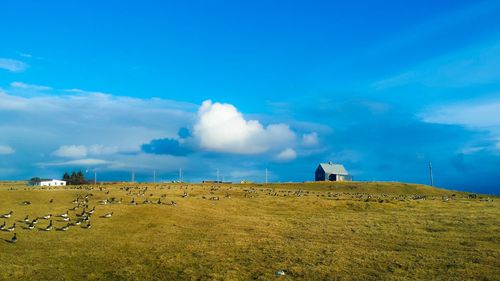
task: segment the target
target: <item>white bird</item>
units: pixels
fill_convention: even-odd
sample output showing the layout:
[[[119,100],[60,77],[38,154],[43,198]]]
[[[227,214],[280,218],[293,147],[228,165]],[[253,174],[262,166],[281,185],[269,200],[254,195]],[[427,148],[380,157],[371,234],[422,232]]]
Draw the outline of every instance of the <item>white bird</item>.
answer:
[[[48,220],[46,219],[50,219],[52,216],[52,214],[47,214],[49,215],[45,215],[41,218]]]

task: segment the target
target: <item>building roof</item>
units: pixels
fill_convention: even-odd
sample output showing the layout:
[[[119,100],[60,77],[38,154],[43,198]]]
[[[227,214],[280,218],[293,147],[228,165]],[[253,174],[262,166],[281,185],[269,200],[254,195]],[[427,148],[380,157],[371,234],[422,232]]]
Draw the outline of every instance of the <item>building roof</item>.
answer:
[[[330,174],[344,175],[348,175],[348,173],[342,164],[335,164],[331,162],[327,162],[329,163],[320,163],[321,168],[323,169],[325,173]]]
[[[40,179],[32,181],[38,183],[43,182],[53,182],[51,181],[65,182],[64,180],[50,179]]]

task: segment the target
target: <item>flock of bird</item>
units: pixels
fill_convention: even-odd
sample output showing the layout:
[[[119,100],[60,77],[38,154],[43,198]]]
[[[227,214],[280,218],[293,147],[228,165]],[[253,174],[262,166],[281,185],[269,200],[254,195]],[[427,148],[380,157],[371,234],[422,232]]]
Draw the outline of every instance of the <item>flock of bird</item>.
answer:
[[[94,214],[97,206],[89,207],[90,199],[95,195],[91,191],[96,190],[102,193],[100,195],[109,195],[110,190],[102,187],[88,186],[80,186],[76,187],[66,187],[63,189],[82,190],[88,191],[85,195],[80,195],[70,202],[75,205],[59,215],[47,214],[30,219],[27,214],[23,220],[14,221],[11,226],[7,226],[7,221],[11,220],[14,213],[12,210],[4,214],[0,214],[0,219],[4,219],[3,224],[0,224],[0,231],[7,232],[13,232],[13,236],[9,239],[5,239],[6,242],[13,243],[18,242],[18,236],[16,231],[17,223],[21,223],[24,230],[32,230],[36,228],[39,231],[67,231],[72,227],[78,226],[84,229],[89,229],[92,227],[91,218]],[[166,200],[166,194],[161,195],[158,199],[152,199],[153,194],[151,193],[147,196],[148,187],[141,187],[137,186],[133,187],[123,187],[119,189],[123,192],[125,196],[130,196],[131,200],[125,203],[122,198],[111,197],[93,201],[97,205],[121,204],[136,205],[151,204],[177,206],[177,202],[173,200]],[[111,218],[115,212],[109,212],[100,216],[100,218],[107,219]],[[26,200],[21,202],[21,205],[26,206],[32,205],[31,201]],[[64,222],[65,224],[59,227],[54,226],[55,219],[59,222]],[[41,227],[37,226],[41,220],[45,220],[47,224]],[[185,198],[189,197],[186,190],[180,197]],[[54,199],[49,199],[48,204],[54,203]],[[144,197],[144,200],[137,200],[136,198]],[[8,190],[16,190],[18,189],[12,188]]]
[[[28,215],[17,223],[23,224],[22,229],[31,230],[36,228],[40,231],[67,231],[71,228],[77,226],[84,229],[92,228],[91,219],[96,210],[95,206],[89,207],[90,199],[94,196],[94,192],[98,192],[99,197],[104,199],[92,201],[97,205],[119,204],[136,205],[145,205],[149,204],[177,206],[177,202],[173,200],[166,200],[167,194],[156,195],[150,191],[148,186],[124,186],[119,189],[124,197],[128,197],[130,201],[124,201],[123,198],[109,197],[110,189],[96,186],[79,186],[75,187],[65,187],[65,189],[82,190],[86,191],[84,195],[79,195],[72,201],[73,207],[58,215],[47,214],[30,219]],[[191,185],[179,186],[164,186],[160,185],[151,188],[155,190],[176,190],[180,189],[183,193],[179,197],[186,199],[191,197],[187,190],[195,191],[194,197],[198,196],[205,200],[217,201],[222,199],[231,199],[231,194],[242,194],[242,198],[251,198],[264,196],[271,197],[304,197],[308,196],[317,197],[324,197],[331,200],[338,200],[342,199],[384,203],[395,200],[399,201],[418,200],[435,200],[440,198],[420,195],[397,195],[341,192],[305,190],[299,189],[281,189],[258,187],[248,187],[234,188],[230,185],[201,186],[196,188]],[[0,224],[0,231],[13,232],[13,236],[5,241],[11,243],[19,242],[16,231],[16,221],[11,226],[7,226],[7,221],[13,217],[13,210],[0,215],[0,219],[4,219],[3,224]],[[100,215],[100,218],[107,219],[113,217],[114,211]],[[455,193],[449,197],[445,196],[440,197],[443,202],[455,199]],[[53,219],[66,223],[58,228],[53,225]],[[44,220],[47,224],[41,227],[36,227],[40,220]],[[32,205],[31,201],[26,200],[20,204],[26,206]],[[54,199],[49,199],[49,204],[54,203]]]
[[[12,218],[14,213],[12,210],[4,214],[0,214],[0,219],[4,219],[3,224],[0,225],[0,231],[9,232],[13,232],[13,236],[5,241],[10,243],[14,243],[18,242],[18,238],[16,230],[17,226],[17,223],[22,223],[21,228],[25,230],[32,230],[36,228],[40,231],[48,232],[53,230],[58,231],[68,231],[72,227],[79,226],[84,229],[90,229],[92,225],[90,220],[92,216],[96,211],[95,206],[93,208],[89,208],[89,199],[92,195],[91,193],[84,196],[79,196],[74,200],[71,203],[75,204],[75,206],[58,215],[47,214],[30,219],[27,214],[22,221],[13,222],[12,226],[7,227],[7,221]],[[54,227],[53,220],[57,218],[59,222],[64,222],[67,223],[59,227]],[[101,218],[111,218],[114,212],[110,212],[102,215]],[[47,224],[41,227],[36,227],[41,220],[45,220]],[[31,205],[31,201],[23,201],[21,205]],[[70,218],[70,211],[74,211],[73,218]],[[52,204],[55,200],[51,199],[48,204]],[[79,209],[83,210],[80,212],[75,212]]]

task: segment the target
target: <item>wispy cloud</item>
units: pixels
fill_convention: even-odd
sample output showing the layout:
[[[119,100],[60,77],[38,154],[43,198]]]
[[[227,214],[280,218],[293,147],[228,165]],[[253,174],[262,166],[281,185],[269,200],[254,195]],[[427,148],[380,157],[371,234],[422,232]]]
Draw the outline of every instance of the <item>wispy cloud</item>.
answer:
[[[0,155],[6,155],[15,153],[15,151],[12,147],[5,145],[0,145]]]
[[[429,107],[419,115],[425,122],[443,124],[458,125],[477,130],[488,132],[489,136],[489,141],[497,144],[493,147],[498,150],[500,147],[500,99],[480,99],[476,100],[471,100],[466,102],[462,102]],[[484,148],[480,145],[475,145],[471,146],[467,146],[463,149],[463,153],[468,154],[479,151]]]
[[[12,72],[23,72],[28,66],[27,64],[21,61],[13,59],[4,58],[0,58],[0,69],[3,69]]]
[[[115,154],[120,150],[115,146],[110,146],[98,145],[94,144],[89,146],[81,145],[64,145],[59,147],[53,154],[60,157],[71,158],[84,158],[88,156],[88,155],[93,156],[98,156]]]
[[[14,88],[27,90],[40,91],[45,91],[52,90],[52,88],[51,87],[38,85],[24,83],[15,81],[10,84],[11,87]]]
[[[37,165],[42,167],[61,166],[77,166],[81,167],[98,166],[106,164],[108,164],[111,162],[101,159],[97,159],[87,158],[85,159],[80,159],[67,161],[59,162],[54,162],[38,163]]]
[[[379,90],[407,85],[411,85],[418,84],[430,87],[439,87],[443,88],[452,87],[460,87],[474,85],[500,82],[500,47],[500,43],[486,45],[487,46],[469,48],[455,53],[431,60],[392,77],[377,81],[372,84],[372,87]]]
[[[33,56],[31,54],[27,53],[20,53],[19,55],[22,57],[28,58],[32,58]]]

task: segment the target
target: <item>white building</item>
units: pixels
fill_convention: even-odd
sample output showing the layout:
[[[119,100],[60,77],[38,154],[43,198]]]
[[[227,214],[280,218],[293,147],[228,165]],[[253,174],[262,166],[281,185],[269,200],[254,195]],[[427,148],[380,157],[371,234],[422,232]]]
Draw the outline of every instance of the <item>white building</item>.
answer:
[[[31,185],[36,186],[66,186],[66,181],[51,179],[42,179],[32,182],[31,181]]]

